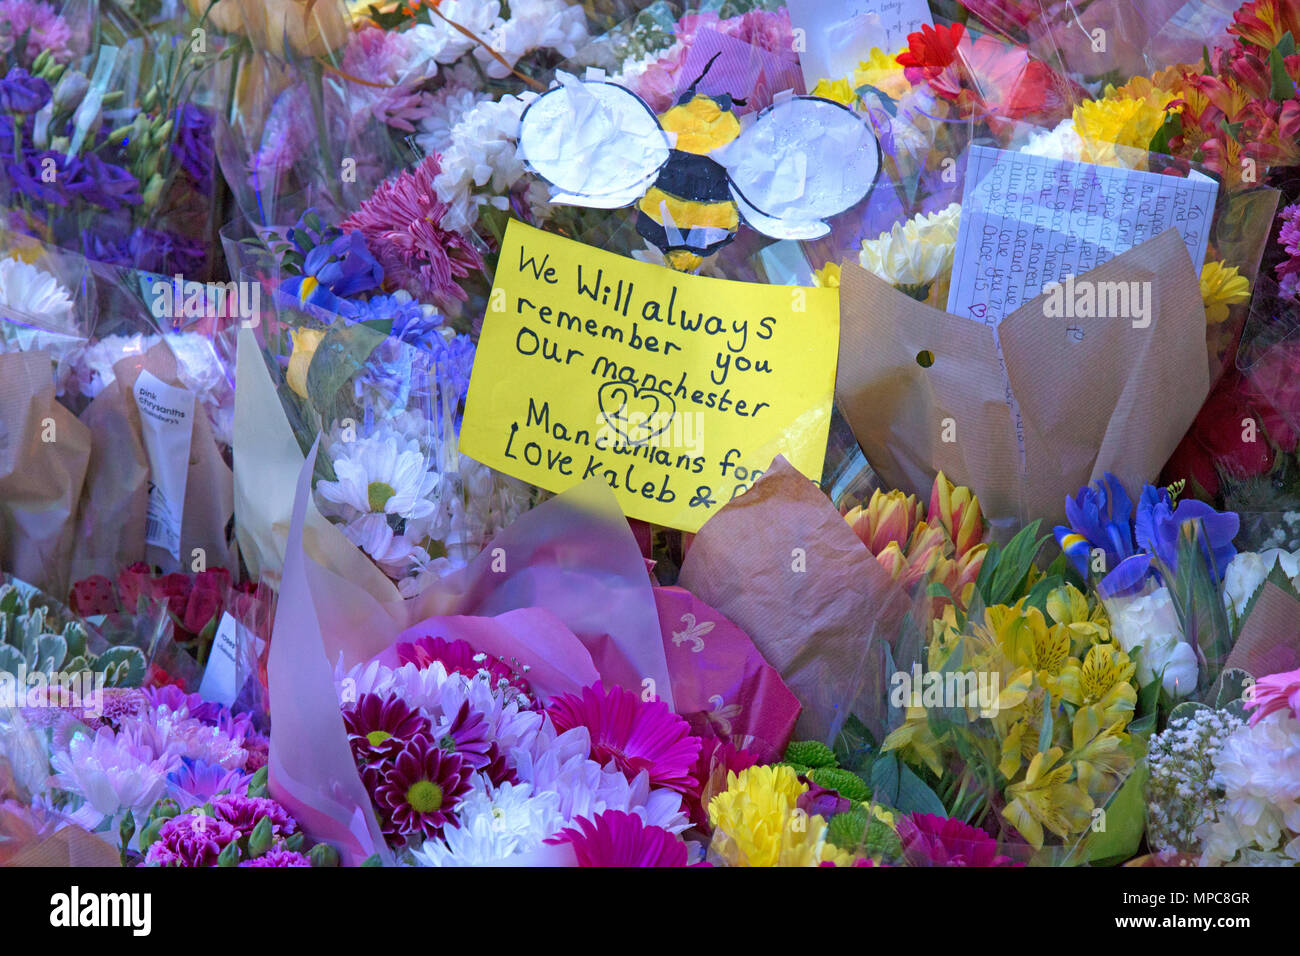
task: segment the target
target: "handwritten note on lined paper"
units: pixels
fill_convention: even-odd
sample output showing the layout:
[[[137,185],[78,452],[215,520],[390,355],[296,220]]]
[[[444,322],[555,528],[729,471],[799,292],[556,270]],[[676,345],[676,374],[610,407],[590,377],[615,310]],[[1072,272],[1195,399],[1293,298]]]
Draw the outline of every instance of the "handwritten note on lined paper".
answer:
[[[954,267],[946,310],[993,325],[1042,292],[1043,287],[1082,274],[1172,227],[1178,229],[1197,272],[1203,264],[1218,184],[1207,177],[1184,178],[1123,168],[1052,159],[972,145],[968,155]]]

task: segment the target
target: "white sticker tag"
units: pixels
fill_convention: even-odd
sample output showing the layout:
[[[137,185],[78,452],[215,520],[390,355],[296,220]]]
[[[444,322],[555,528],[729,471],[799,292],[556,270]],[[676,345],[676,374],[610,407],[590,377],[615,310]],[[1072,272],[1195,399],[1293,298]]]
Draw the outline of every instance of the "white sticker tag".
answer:
[[[226,611],[222,616],[212,642],[205,671],[199,689],[200,696],[205,700],[221,704],[227,707],[232,706],[238,693],[237,676],[238,635],[242,626]]]
[[[195,397],[188,390],[166,384],[144,369],[135,383],[133,394],[141,415],[142,435],[150,466],[149,498],[146,525],[146,543],[167,550],[175,560],[180,560],[180,542],[190,455]]]

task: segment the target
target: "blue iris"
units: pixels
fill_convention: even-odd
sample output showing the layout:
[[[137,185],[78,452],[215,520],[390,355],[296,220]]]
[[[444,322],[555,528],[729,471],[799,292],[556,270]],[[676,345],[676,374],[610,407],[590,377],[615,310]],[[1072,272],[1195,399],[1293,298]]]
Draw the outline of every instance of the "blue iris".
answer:
[[[1188,523],[1199,522],[1199,540],[1204,558],[1216,579],[1221,579],[1227,565],[1237,553],[1232,541],[1239,527],[1239,518],[1234,512],[1219,513],[1203,502],[1189,499],[1175,505],[1167,490],[1148,485],[1143,488],[1135,513],[1132,500],[1117,477],[1107,472],[1101,481],[1081,489],[1074,497],[1065,500],[1068,525],[1054,528],[1056,540],[1079,573],[1088,578],[1093,550],[1098,548],[1105,554],[1105,567],[1109,570],[1097,588],[1103,597],[1114,597],[1137,592],[1149,576],[1160,574],[1152,563],[1157,562],[1171,572],[1176,570],[1179,537]]]

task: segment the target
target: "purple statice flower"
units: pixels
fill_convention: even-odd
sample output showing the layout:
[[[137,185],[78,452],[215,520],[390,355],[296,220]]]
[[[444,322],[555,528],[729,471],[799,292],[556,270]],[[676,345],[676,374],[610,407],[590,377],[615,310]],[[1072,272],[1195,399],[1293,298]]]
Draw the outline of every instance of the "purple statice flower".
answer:
[[[310,858],[302,854],[279,847],[273,847],[261,856],[250,860],[241,861],[237,866],[241,867],[311,867]]]
[[[212,184],[213,156],[213,118],[209,111],[195,104],[185,103],[177,109],[174,117],[176,132],[172,146],[172,152],[180,166],[203,194],[209,192]]]
[[[240,833],[229,822],[202,814],[182,813],[169,819],[161,828],[159,839],[150,845],[145,857],[145,865],[200,867],[216,866],[218,857],[224,848],[239,839]]]
[[[48,52],[57,63],[68,63],[74,55],[70,45],[72,31],[66,20],[45,0],[0,0],[0,55],[11,54],[21,39],[24,44],[20,59],[21,65],[29,67],[42,52]]]
[[[242,836],[248,836],[262,819],[270,819],[273,836],[288,836],[296,831],[297,825],[286,809],[273,799],[243,795],[227,794],[215,798],[212,802],[212,808],[216,818],[229,824]]]
[[[242,770],[227,770],[219,765],[186,756],[181,758],[181,766],[167,774],[168,796],[175,800],[182,810],[209,802],[220,793],[226,792],[238,795],[246,795],[251,776]]]
[[[52,91],[48,83],[42,78],[33,76],[21,67],[13,67],[0,81],[0,111],[8,113],[28,114],[35,113],[51,100]]]

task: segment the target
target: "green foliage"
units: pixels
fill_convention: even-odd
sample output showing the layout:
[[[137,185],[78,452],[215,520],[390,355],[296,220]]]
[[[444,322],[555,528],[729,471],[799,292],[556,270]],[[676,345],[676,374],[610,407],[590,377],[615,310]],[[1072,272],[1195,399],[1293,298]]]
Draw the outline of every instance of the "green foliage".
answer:
[[[844,798],[858,802],[870,800],[872,794],[871,789],[861,778],[849,770],[835,767],[819,767],[809,770],[808,777],[818,786],[834,791]]]
[[[813,768],[822,767],[837,767],[837,760],[834,751],[829,747],[817,741],[793,741],[788,745],[784,757],[785,762]]]

